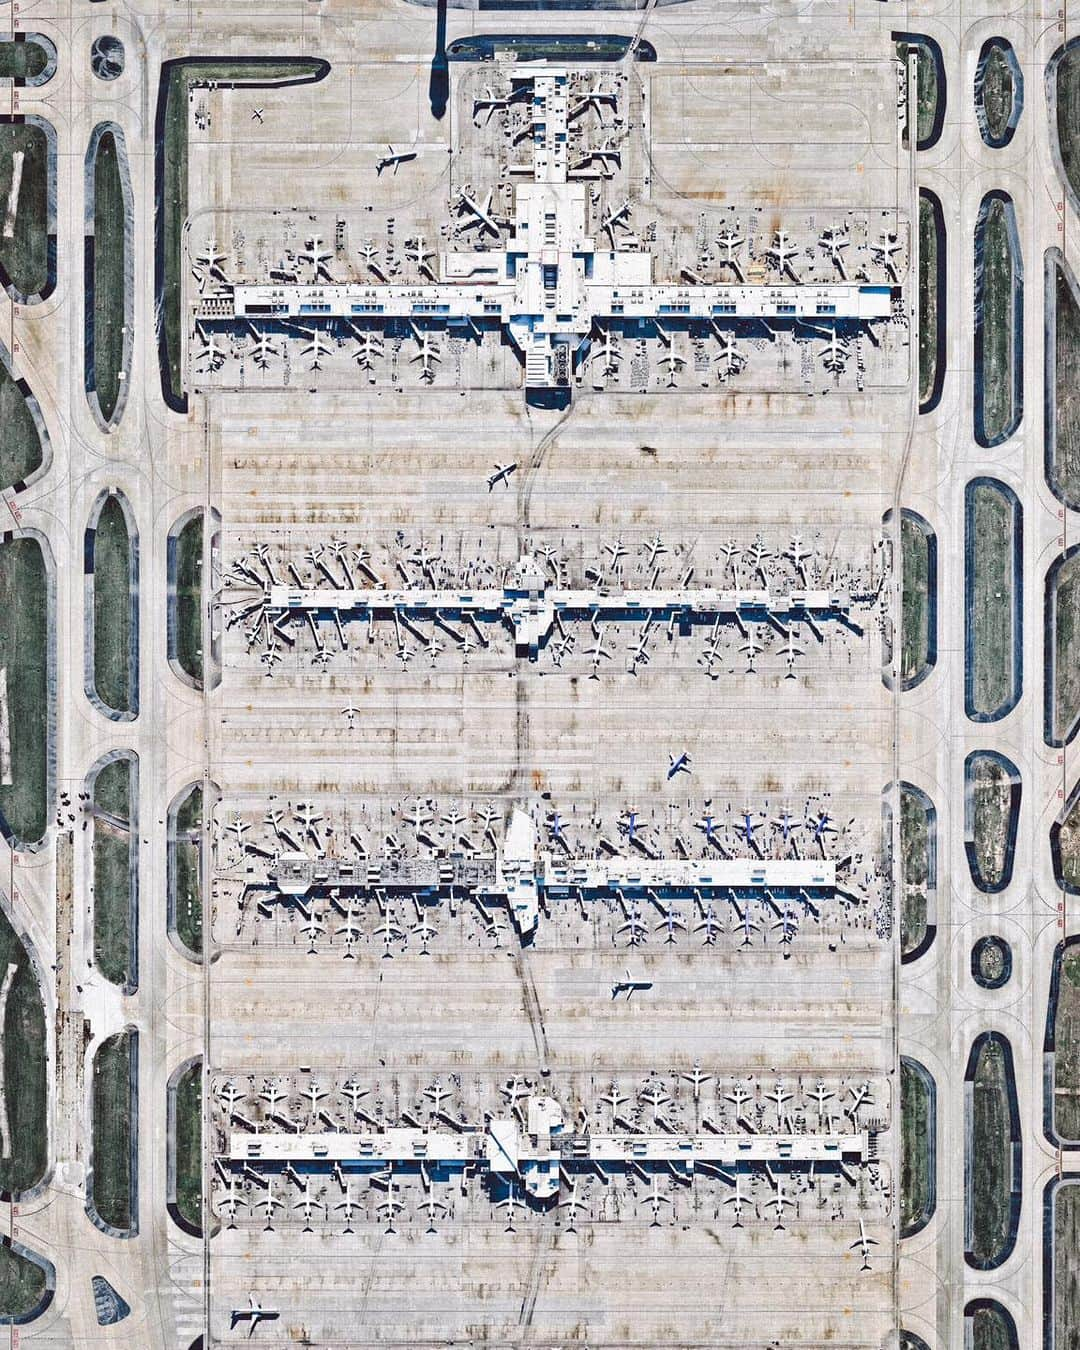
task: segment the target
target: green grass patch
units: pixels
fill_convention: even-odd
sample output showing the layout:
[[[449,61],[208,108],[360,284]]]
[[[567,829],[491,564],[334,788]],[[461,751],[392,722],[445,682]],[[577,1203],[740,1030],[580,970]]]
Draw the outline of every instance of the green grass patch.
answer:
[[[181,941],[195,954],[202,952],[203,917],[201,887],[201,846],[193,840],[178,839],[176,846],[176,931]]]
[[[95,388],[101,412],[107,422],[113,417],[119,397],[123,355],[125,312],[125,225],[126,215],[117,144],[112,132],[104,132],[98,143],[94,164],[93,312]]]
[[[916,146],[921,147],[927,142],[932,132],[937,110],[938,88],[935,62],[928,48],[922,42],[910,44],[916,54],[917,70]],[[901,42],[896,44],[897,55],[906,67],[909,44]],[[903,141],[905,148],[909,143],[909,134],[905,126]]]
[[[930,1135],[931,1121],[929,1088],[923,1078],[906,1060],[901,1059],[901,1183],[900,1206],[902,1232],[923,1221],[928,1215],[933,1196]]]
[[[1014,635],[1013,508],[1002,492],[986,483],[973,488],[973,539],[969,541],[973,571],[972,621],[973,631],[973,705],[976,712],[988,714],[1001,707],[1009,698],[1012,686]]]
[[[0,910],[0,981],[11,964],[17,967],[8,994],[2,1027],[4,1055],[4,1097],[12,1156],[0,1159],[0,1190],[16,1193],[28,1190],[39,1183],[45,1174],[47,1162],[46,1029],[42,995],[36,974],[23,943],[4,914]]]
[[[1055,616],[1055,663],[1053,683],[1053,728],[1056,739],[1063,742],[1067,739],[1080,714],[1080,552],[1067,559],[1057,571],[1054,582]]]
[[[972,1318],[972,1335],[971,1350],[1010,1350],[1013,1344],[1010,1327],[1001,1312],[995,1308],[982,1307],[976,1310]]]
[[[902,867],[901,949],[904,954],[917,948],[926,935],[927,921],[927,895],[926,890],[929,874],[929,834],[927,812],[918,796],[908,789],[901,788],[900,801],[900,840]]]
[[[976,1262],[983,1264],[996,1260],[1005,1249],[1008,1236],[1011,1182],[1011,1152],[1010,1127],[1004,1056],[996,1042],[987,1041],[981,1050],[975,1070],[973,1087],[970,1183],[971,1187],[971,1250]]]
[[[1074,47],[1064,51],[1057,65],[1056,76],[1056,116],[1058,145],[1062,163],[1068,182],[1074,194],[1080,197],[1080,50]]]
[[[14,1251],[6,1243],[0,1246],[0,1316],[13,1317],[25,1315],[34,1309],[42,1298],[45,1289],[46,1277],[43,1269]]]
[[[132,1127],[132,1080],[133,1032],[124,1031],[102,1042],[94,1057],[92,1095],[92,1148],[93,1170],[92,1200],[99,1217],[107,1224],[121,1230],[131,1229],[133,1217],[133,1181],[131,1163]]]
[[[926,196],[920,196],[919,217],[919,403],[926,403],[935,385],[938,350],[938,236],[933,205]]]
[[[34,80],[46,68],[48,57],[46,50],[38,42],[9,40],[0,42],[0,78]]]
[[[1055,263],[1055,358],[1053,476],[1055,486],[1066,501],[1073,505],[1080,504],[1080,306],[1065,271],[1059,263]]]
[[[982,338],[983,436],[990,443],[1006,432],[1014,419],[1014,349],[1015,345],[1014,280],[1015,262],[1010,241],[1005,203],[996,198],[990,202],[982,239],[981,284],[977,289],[977,303],[981,302],[982,320]]]
[[[1080,1343],[1080,1185],[1065,1183],[1058,1188],[1054,1197],[1053,1267],[1054,1271],[1054,1345],[1060,1350],[1074,1350]]]
[[[986,756],[976,759],[972,767],[971,789],[973,796],[973,843],[980,876],[985,885],[995,885],[1004,877],[1006,862],[1006,849],[1011,809],[1011,783],[1009,773],[999,764]]]
[[[175,1147],[176,1151],[176,1202],[181,1215],[192,1225],[201,1229],[202,1221],[202,1063],[195,1063],[177,1081],[176,1093]]]
[[[180,366],[182,317],[181,283],[182,279],[181,243],[183,226],[188,214],[188,139],[191,90],[215,81],[223,84],[274,83],[283,86],[318,79],[326,70],[325,62],[297,57],[263,64],[227,58],[211,62],[174,62],[163,77],[167,80],[163,121],[163,178],[159,208],[164,212],[159,227],[162,233],[164,274],[161,296],[168,388],[177,399],[183,394]]]
[[[94,886],[93,927],[95,963],[105,978],[119,986],[129,986],[134,980],[134,937],[131,918],[131,856],[135,843],[129,825],[132,764],[127,759],[111,761],[98,775],[94,790]]]
[[[111,495],[105,502],[98,519],[94,541],[93,601],[94,605],[94,683],[98,696],[108,708],[121,712],[134,711],[134,675],[131,660],[132,622],[131,543],[123,511],[117,498]]]
[[[0,670],[5,671],[12,784],[0,785],[0,810],[12,831],[22,842],[35,843],[43,837],[47,824],[48,740],[48,620],[47,576],[39,542],[29,537],[0,542]]]
[[[38,125],[9,123],[0,125],[0,219],[6,223],[11,204],[11,193],[16,155],[22,155],[21,175],[14,219],[14,230],[11,238],[0,228],[0,261],[17,291],[26,297],[45,291],[48,279],[48,145],[45,133]]]
[[[1054,1026],[1054,1102],[1053,1121],[1055,1131],[1061,1139],[1068,1141],[1080,1140],[1080,953],[1070,949],[1065,955],[1058,991],[1058,998]]]
[[[3,361],[0,361],[0,488],[9,488],[27,478],[41,465],[43,458],[41,439],[25,397],[16,380],[10,373]]]
[[[1007,130],[1012,111],[1015,91],[1011,66],[1000,46],[992,46],[984,66],[981,94],[982,106],[989,134],[995,141],[1001,139]]]
[[[176,540],[176,658],[182,670],[201,688],[203,677],[202,589],[203,549],[203,514],[192,517],[183,527]]]
[[[929,659],[930,617],[929,594],[929,539],[918,523],[903,515],[901,522],[902,572],[902,619],[901,676],[904,683],[909,682],[924,670]]]

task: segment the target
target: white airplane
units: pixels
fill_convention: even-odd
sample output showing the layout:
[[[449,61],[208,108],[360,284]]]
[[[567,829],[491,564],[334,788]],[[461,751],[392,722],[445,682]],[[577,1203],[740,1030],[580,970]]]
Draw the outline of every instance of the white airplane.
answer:
[[[618,372],[618,364],[622,358],[622,354],[615,342],[614,336],[610,329],[604,329],[602,341],[598,342],[591,354],[591,364],[599,364],[601,381],[615,376]]]
[[[864,1220],[859,1219],[859,1238],[849,1246],[849,1250],[859,1249],[862,1260],[861,1270],[868,1271],[872,1268],[869,1257],[869,1248],[878,1244],[877,1240],[867,1235]]]
[[[849,1086],[848,1091],[853,1100],[851,1107],[845,1108],[845,1112],[853,1121],[863,1105],[873,1105],[873,1095],[871,1085],[867,1080],[858,1085]]]
[[[746,364],[746,357],[733,338],[718,327],[713,327],[720,347],[714,358],[718,365],[718,378],[722,381],[740,373]]]
[[[407,811],[403,812],[401,818],[404,823],[412,825],[415,832],[419,832],[435,820],[435,816],[428,803],[424,802],[417,798],[414,805]]]
[[[824,230],[818,241],[820,247],[826,252],[839,274],[841,280],[847,282],[848,276],[841,252],[848,247],[850,241],[843,231],[831,228]]]
[[[650,657],[648,651],[648,644],[651,630],[654,620],[650,617],[646,622],[635,643],[627,649],[631,652],[630,673],[636,674],[636,666],[641,663],[648,664]],[[673,776],[669,771],[669,777]]]
[[[350,903],[347,908],[344,917],[344,923],[334,930],[334,936],[344,936],[346,940],[346,956],[352,955],[351,948],[362,935],[362,930],[359,923],[359,917],[354,906]]]
[[[306,1087],[300,1095],[310,1102],[310,1109],[313,1116],[317,1111],[319,1101],[325,1098],[328,1094],[326,1090],[321,1088],[316,1079],[310,1079]]]
[[[898,282],[898,273],[893,259],[894,255],[900,251],[902,246],[896,234],[889,232],[883,232],[876,243],[872,245],[870,249],[872,260],[883,266],[893,282]]]
[[[446,1202],[438,1199],[435,1195],[433,1187],[429,1187],[424,1198],[418,1207],[426,1212],[428,1221],[426,1232],[431,1233],[436,1232],[435,1219],[441,1214],[447,1213],[449,1208]]]
[[[703,915],[702,921],[695,926],[694,931],[699,932],[704,931],[705,935],[703,945],[715,945],[716,937],[723,932],[723,924],[717,916],[712,901],[710,901]]]
[[[778,1081],[771,1092],[765,1094],[766,1099],[775,1103],[778,1115],[782,1114],[782,1109],[785,1102],[791,1099],[792,1093],[785,1091],[782,1084]]]
[[[650,569],[655,568],[657,557],[669,551],[662,541],[661,537],[658,533],[654,538],[647,543],[645,547],[649,554],[648,565]]]
[[[198,339],[202,344],[202,348],[194,357],[196,365],[203,364],[207,372],[215,372],[222,367],[228,354],[228,348],[217,343],[215,331],[205,329],[200,323],[196,322],[196,334]]]
[[[846,368],[848,360],[848,353],[844,343],[838,336],[835,324],[832,328],[830,338],[822,354],[822,358],[825,369],[830,373],[838,377],[843,373]]]
[[[274,1211],[279,1208],[284,1208],[284,1202],[273,1194],[273,1177],[267,1177],[265,1182],[266,1188],[265,1194],[251,1204],[253,1209],[265,1209],[266,1215],[267,1227],[271,1226]]]
[[[509,479],[518,467],[515,461],[504,464],[495,463],[494,472],[487,477],[488,488],[489,492],[500,482],[509,488]]]
[[[739,911],[737,904],[734,905],[739,921],[739,927],[742,933],[741,948],[747,948],[753,944],[752,934],[761,930],[761,923],[752,917],[749,903],[747,903],[742,911]]]
[[[797,1200],[790,1195],[782,1183],[773,1178],[775,1189],[774,1194],[765,1203],[767,1207],[775,1208],[777,1212],[777,1221],[774,1227],[779,1230],[784,1228],[783,1219],[784,1208],[797,1209]]]
[[[622,979],[616,979],[612,986],[612,999],[616,999],[621,993],[625,992],[628,1001],[632,996],[635,991],[646,991],[652,988],[652,981],[632,976],[628,967]],[[628,929],[636,930],[643,935],[645,930],[645,925],[638,919],[632,919],[617,931],[621,932]],[[612,1094],[616,1090],[612,1084]],[[600,1100],[610,1100],[606,1096]],[[613,1102],[613,1110],[616,1108]]]
[[[676,945],[676,928],[687,932],[687,924],[672,907],[668,905],[663,919],[656,927],[655,932],[666,931],[665,945]]]
[[[427,260],[437,257],[436,251],[424,249],[425,240],[423,235],[419,235],[413,240],[406,242],[406,258],[416,262],[418,271],[422,274],[426,274],[430,280],[437,281],[437,276]]]
[[[375,361],[384,357],[384,345],[382,337],[378,334],[372,331],[358,329],[355,325],[348,325],[357,344],[353,357],[362,370],[373,371]]]
[[[271,356],[280,355],[281,345],[277,342],[264,330],[260,330],[248,321],[248,327],[252,336],[253,344],[248,353],[252,356],[257,366],[263,369],[268,368]]]
[[[325,926],[320,920],[321,916],[313,911],[300,926],[300,932],[308,938],[310,952],[314,952],[317,938],[326,932]]]
[[[249,1322],[248,1338],[252,1336],[257,1325],[264,1321],[276,1320],[280,1315],[277,1311],[266,1308],[257,1302],[253,1296],[249,1294],[248,1299],[249,1305],[247,1309],[231,1309],[230,1329],[234,1329],[243,1321]]]
[[[741,1177],[736,1177],[735,1190],[733,1194],[725,1198],[724,1205],[730,1204],[734,1206],[733,1214],[734,1218],[733,1228],[742,1228],[742,1214],[747,1198],[743,1193],[741,1187]]]
[[[485,85],[482,96],[473,100],[473,117],[476,124],[477,114],[482,111],[487,110],[486,125],[490,120],[495,111],[509,107],[514,104],[525,101],[532,97],[528,87],[524,85],[513,91],[506,98],[494,94],[490,85]]]
[[[228,1187],[223,1194],[218,1197],[215,1203],[217,1210],[228,1219],[228,1227],[235,1227],[235,1219],[238,1208],[242,1205],[246,1206],[248,1202],[242,1194],[238,1193],[235,1180],[230,1180]]]
[[[712,1079],[713,1075],[702,1071],[699,1064],[695,1065],[689,1073],[680,1073],[680,1077],[692,1083],[695,1103],[700,1101],[701,1086]]]
[[[421,377],[429,381],[433,380],[435,372],[432,364],[441,362],[440,349],[428,332],[419,330],[415,325],[410,325],[414,338],[418,345],[418,351],[410,358],[410,362],[421,362]]]
[[[405,938],[405,931],[394,920],[388,906],[384,912],[380,923],[373,932],[373,936],[382,938],[384,949],[384,957],[391,957],[390,948],[393,942]]]
[[[299,353],[304,357],[310,357],[309,369],[314,370],[322,369],[322,359],[325,355],[329,355],[333,348],[333,343],[321,329],[299,327],[294,330],[307,340]]]
[[[569,172],[580,172],[586,169],[595,162],[599,162],[601,175],[606,178],[614,177],[615,170],[621,167],[621,152],[608,140],[602,147],[585,149],[577,160],[568,166]]]
[[[676,349],[673,343],[658,359],[658,366],[667,368],[667,387],[672,388],[677,387],[677,378],[680,371],[686,364],[686,360]]]
[[[747,673],[755,673],[755,657],[764,651],[764,647],[757,639],[753,633],[748,633],[745,641],[740,645],[739,650],[747,656],[748,662]]]
[[[431,940],[438,936],[438,930],[423,915],[417,923],[411,926],[410,933],[420,941],[420,955],[429,955],[429,945]]]
[[[742,554],[742,550],[735,539],[730,539],[724,544],[720,545],[719,552],[725,557],[724,578],[730,570],[738,584],[738,571],[737,560]]]
[[[304,1217],[305,1223],[304,1231],[311,1231],[311,1222],[314,1211],[321,1209],[325,1213],[325,1203],[312,1194],[312,1183],[309,1178],[302,1194],[293,1205],[293,1209],[301,1211]]]
[[[804,586],[808,585],[806,569],[806,563],[813,555],[813,550],[805,547],[801,535],[796,532],[782,556],[791,561]]]
[[[200,253],[195,256],[195,268],[193,274],[199,283],[200,294],[205,288],[206,281],[211,278],[227,284],[228,279],[220,265],[227,259],[228,253],[218,251],[216,238],[211,236]]]
[[[351,1222],[353,1211],[359,1208],[359,1203],[354,1195],[352,1181],[344,1183],[344,1195],[341,1201],[334,1204],[332,1209],[336,1212],[343,1210],[346,1226],[345,1232],[351,1231]]]
[[[378,246],[372,241],[366,241],[358,250],[368,269],[374,273],[379,280],[385,282],[386,278],[384,271],[375,261],[378,251]]]
[[[640,1101],[652,1106],[654,1117],[661,1106],[670,1103],[672,1099],[671,1094],[656,1079],[651,1079],[639,1090],[638,1095]]]
[[[607,1093],[601,1094],[599,1098],[600,1102],[609,1104],[611,1108],[611,1112],[613,1116],[617,1114],[620,1104],[630,1099],[625,1095],[618,1091],[616,1083],[613,1081]],[[626,975],[629,977],[629,970]]]
[[[585,654],[590,660],[592,667],[592,673],[590,678],[599,678],[599,667],[602,659],[612,659],[612,651],[604,646],[601,635],[597,631],[593,646],[587,649]]]
[[[819,1118],[824,1114],[824,1106],[825,1102],[835,1097],[835,1092],[826,1089],[823,1080],[818,1080],[814,1090],[807,1095],[816,1105]]]
[[[318,234],[307,238],[304,249],[297,252],[297,261],[301,263],[309,263],[316,279],[322,277],[332,283],[333,279],[326,265],[333,257],[333,251],[324,251],[320,248],[321,238]]]
[[[518,1101],[527,1098],[532,1095],[532,1088],[528,1081],[515,1075],[500,1086],[499,1091],[507,1100],[512,1110]]]
[[[271,1111],[276,1110],[277,1104],[288,1096],[286,1089],[276,1079],[266,1080],[259,1095],[261,1099],[266,1101]]]
[[[227,1113],[231,1113],[234,1109],[237,1102],[244,1099],[247,1095],[229,1078],[217,1091],[217,1096]]]
[[[354,729],[356,718],[360,715],[360,710],[351,701],[348,705],[340,710],[345,719],[349,729]]]
[[[458,216],[467,214],[471,217],[460,229],[465,230],[477,228],[481,238],[489,233],[497,239],[501,237],[501,229],[509,226],[509,220],[493,211],[494,190],[489,190],[483,204],[467,191],[463,190],[459,193],[457,204]]]
[[[606,125],[603,110],[605,106],[609,107],[614,111],[617,107],[617,94],[602,89],[602,80],[598,77],[592,86],[581,95],[567,113],[567,122],[573,121],[590,109],[595,111],[602,125]]]
[[[424,1089],[423,1095],[432,1100],[432,1111],[436,1116],[440,1113],[443,1101],[450,1099],[453,1095],[452,1090],[443,1086],[441,1080],[436,1079],[430,1086]]]
[[[507,1224],[505,1232],[514,1232],[513,1221],[515,1207],[524,1203],[515,1186],[511,1183],[505,1196],[495,1202],[495,1208],[507,1208]]]
[[[766,546],[761,536],[757,535],[748,552],[751,562],[752,571],[760,577],[763,583],[767,587],[767,579],[764,572],[764,563],[774,555]]]
[[[741,283],[744,278],[741,266],[735,255],[736,251],[745,242],[744,238],[736,235],[734,231],[728,230],[723,232],[717,236],[715,242],[725,253],[725,257],[720,260],[720,265],[730,268],[734,274],[737,281]]]
[[[404,1202],[397,1198],[395,1181],[393,1172],[390,1168],[386,1173],[373,1175],[371,1181],[377,1184],[385,1184],[387,1191],[386,1198],[378,1202],[376,1206],[376,1213],[381,1217],[385,1217],[387,1224],[387,1232],[393,1232],[393,1222],[396,1215],[404,1209]]]
[[[387,144],[387,153],[376,160],[376,172],[379,177],[386,168],[392,168],[395,176],[399,165],[417,159],[417,151],[396,152],[391,144]]]
[[[787,671],[785,678],[796,679],[795,664],[797,659],[805,654],[805,650],[796,645],[793,634],[789,631],[784,644],[779,650],[779,654],[783,657],[787,664]],[[788,830],[785,830],[784,839],[786,843]]]
[[[567,1232],[576,1232],[576,1220],[578,1211],[587,1209],[587,1202],[578,1196],[578,1178],[575,1177],[572,1183],[570,1194],[558,1202],[558,1208],[567,1208],[569,1212],[567,1228]]]
[[[669,1196],[662,1194],[659,1190],[659,1177],[654,1175],[652,1179],[652,1188],[648,1199],[651,1209],[652,1217],[650,1227],[660,1227],[660,1205],[665,1203],[673,1207],[673,1201]]]
[[[732,1102],[735,1107],[736,1119],[740,1118],[743,1113],[743,1107],[752,1099],[752,1095],[739,1083],[735,1083],[730,1092],[725,1094],[725,1100]]]
[[[354,1078],[350,1078],[342,1086],[340,1090],[348,1099],[354,1116],[358,1113],[358,1105],[360,1098],[369,1095],[369,1090],[358,1083]]]
[[[612,250],[616,249],[615,232],[616,227],[620,227],[629,232],[630,228],[628,221],[631,214],[631,203],[628,197],[621,205],[613,209],[604,219],[601,223],[601,230],[607,233]]]
[[[775,233],[772,244],[766,249],[766,257],[781,276],[787,275],[794,282],[798,285],[799,279],[792,268],[792,260],[799,255],[801,250],[791,244],[789,236],[785,230],[781,229]]]
[[[677,756],[669,752],[669,766],[667,772],[668,781],[680,773],[692,775],[692,760],[690,754],[684,751]]]

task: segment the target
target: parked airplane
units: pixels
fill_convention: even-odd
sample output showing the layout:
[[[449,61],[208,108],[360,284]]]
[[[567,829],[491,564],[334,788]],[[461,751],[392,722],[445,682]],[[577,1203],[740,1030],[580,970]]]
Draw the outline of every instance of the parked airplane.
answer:
[[[421,377],[429,381],[433,379],[435,374],[433,364],[441,362],[438,345],[434,341],[429,333],[419,330],[413,323],[411,327],[414,338],[418,345],[418,351],[410,358],[410,362],[421,361]]]
[[[297,261],[301,263],[309,263],[316,279],[323,278],[332,283],[333,279],[326,265],[333,257],[333,251],[324,251],[320,248],[321,238],[318,234],[307,238],[304,249],[297,252]]]
[[[571,107],[567,113],[567,122],[571,122],[590,109],[595,111],[602,125],[606,125],[603,110],[605,106],[610,107],[614,111],[617,107],[617,94],[602,89],[602,78],[598,77],[592,86]]]
[[[841,252],[848,247],[850,241],[842,230],[830,228],[824,230],[818,241],[819,245],[828,255],[839,274],[841,281],[847,282],[848,276]]]
[[[461,226],[461,230],[478,229],[481,237],[489,233],[497,239],[501,236],[501,230],[509,226],[509,219],[493,211],[494,189],[487,192],[487,196],[482,204],[465,189],[460,192],[457,201],[457,209],[459,216],[468,214],[471,218]]]
[[[788,234],[783,228],[775,233],[772,244],[766,249],[766,257],[782,278],[786,274],[794,283],[799,284],[799,279],[792,268],[792,260],[799,255],[800,250],[791,243]]]
[[[373,331],[362,330],[350,323],[350,330],[357,343],[357,347],[352,357],[362,369],[370,371],[374,369],[375,360],[384,358],[384,343],[382,337]]]
[[[652,1179],[652,1188],[648,1200],[651,1209],[652,1217],[650,1227],[660,1227],[660,1204],[667,1204],[673,1207],[673,1200],[668,1196],[661,1193],[659,1189],[659,1177],[654,1175]]]
[[[720,260],[720,265],[731,269],[739,283],[743,283],[744,277],[741,266],[735,256],[736,252],[745,241],[743,237],[737,236],[733,231],[729,230],[723,232],[717,236],[715,242],[725,252],[725,257]]]
[[[280,356],[281,346],[264,330],[260,330],[248,321],[248,327],[252,336],[253,345],[248,352],[260,368],[264,369],[268,368],[271,356]]]

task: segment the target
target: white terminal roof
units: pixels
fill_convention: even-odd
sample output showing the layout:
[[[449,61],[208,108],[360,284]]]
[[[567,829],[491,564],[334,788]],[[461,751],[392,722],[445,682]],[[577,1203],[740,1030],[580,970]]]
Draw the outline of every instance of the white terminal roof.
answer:
[[[567,155],[567,72],[561,69],[516,67],[509,72],[514,83],[532,82],[532,166],[512,166],[512,172],[531,172],[531,182],[517,184],[510,236],[496,248],[440,252],[441,282],[428,285],[312,284],[237,285],[234,289],[235,314],[245,317],[301,320],[339,317],[355,321],[396,319],[470,323],[496,322],[507,327],[526,360],[526,385],[543,387],[554,383],[553,349],[556,342],[576,346],[601,323],[639,319],[682,323],[740,318],[868,321],[890,316],[893,297],[889,286],[850,284],[684,285],[652,284],[653,253],[629,233],[630,202],[612,211],[598,227],[608,248],[587,234],[586,183],[570,177]]]

